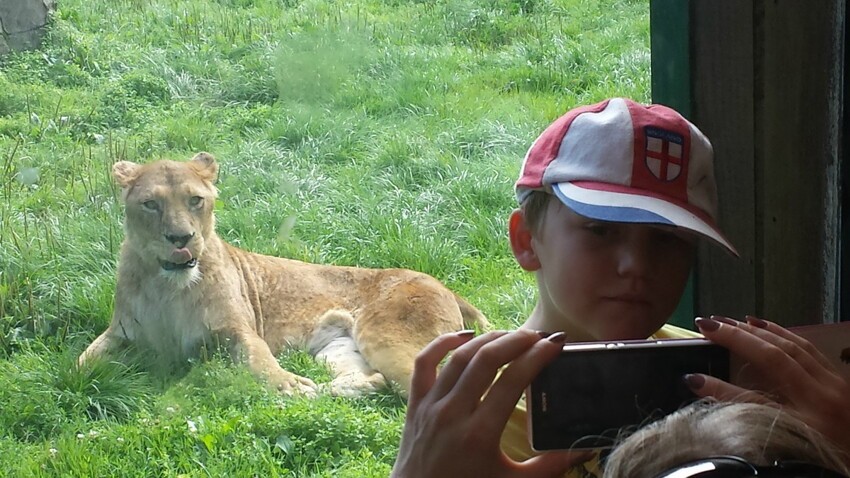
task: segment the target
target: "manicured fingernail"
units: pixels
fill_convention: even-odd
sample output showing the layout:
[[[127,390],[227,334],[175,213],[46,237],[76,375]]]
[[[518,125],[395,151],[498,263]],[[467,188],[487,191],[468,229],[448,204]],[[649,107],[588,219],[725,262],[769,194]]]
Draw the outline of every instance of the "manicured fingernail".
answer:
[[[463,330],[455,333],[459,337],[463,337],[465,338],[474,336],[475,332],[474,330]]]
[[[736,326],[738,325],[738,321],[724,316],[712,315],[710,318],[713,320],[724,323],[729,325]]]
[[[716,330],[720,327],[721,323],[715,320],[699,317],[695,319],[696,326],[702,331],[706,331],[711,332]]]
[[[746,316],[747,323],[755,327],[762,328],[767,328],[768,324],[767,322],[763,320],[756,317],[750,316]]]
[[[686,374],[683,378],[683,380],[688,387],[692,390],[698,390],[702,388],[705,384],[705,377],[699,374]]]
[[[538,335],[542,338],[546,338],[550,336],[551,334],[551,333],[544,331],[537,331]]]
[[[566,334],[563,332],[557,332],[548,336],[547,339],[548,340],[555,343],[564,343],[566,340]]]

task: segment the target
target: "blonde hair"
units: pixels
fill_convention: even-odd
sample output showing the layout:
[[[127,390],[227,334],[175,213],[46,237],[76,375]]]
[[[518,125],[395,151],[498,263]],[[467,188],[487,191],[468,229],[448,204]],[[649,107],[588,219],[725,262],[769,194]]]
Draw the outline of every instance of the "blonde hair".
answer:
[[[637,477],[651,477],[688,462],[719,455],[731,455],[740,457],[756,465],[770,465],[777,461],[802,461],[822,466],[850,476],[850,470],[845,463],[846,457],[822,435],[798,419],[778,408],[760,404],[699,401],[663,419],[643,427],[623,440],[607,458],[604,470],[604,478]]]

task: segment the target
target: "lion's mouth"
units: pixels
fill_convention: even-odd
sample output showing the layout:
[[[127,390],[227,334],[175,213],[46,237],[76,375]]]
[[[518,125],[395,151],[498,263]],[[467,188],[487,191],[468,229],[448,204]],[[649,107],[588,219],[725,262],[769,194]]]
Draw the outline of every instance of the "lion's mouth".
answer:
[[[187,247],[180,247],[172,250],[170,255],[169,260],[160,260],[161,268],[166,271],[176,271],[189,269],[195,267],[198,263],[197,259]]]
[[[165,261],[160,261],[161,268],[166,271],[183,270],[192,268],[196,266],[198,262],[197,258],[193,258],[188,261],[183,263],[177,263]]]

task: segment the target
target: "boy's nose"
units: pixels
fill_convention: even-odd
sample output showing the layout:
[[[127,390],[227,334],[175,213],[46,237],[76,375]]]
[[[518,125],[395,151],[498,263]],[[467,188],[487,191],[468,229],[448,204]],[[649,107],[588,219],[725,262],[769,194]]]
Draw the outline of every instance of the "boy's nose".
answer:
[[[637,241],[625,244],[620,248],[618,260],[618,274],[622,276],[630,277],[644,277],[648,276],[651,258],[649,248]]]

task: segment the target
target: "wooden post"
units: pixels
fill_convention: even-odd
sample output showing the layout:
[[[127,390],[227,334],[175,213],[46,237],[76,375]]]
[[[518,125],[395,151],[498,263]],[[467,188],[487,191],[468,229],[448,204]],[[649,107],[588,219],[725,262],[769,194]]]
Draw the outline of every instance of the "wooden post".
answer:
[[[840,275],[841,159],[846,141],[844,103],[846,75],[845,56],[846,0],[784,1],[691,0],[690,7],[692,102],[692,119],[711,139],[715,147],[721,209],[721,224],[743,256],[735,261],[709,248],[701,250],[697,276],[696,313],[721,313],[740,317],[747,313],[760,315],[788,326],[838,321]]]
[[[718,184],[720,225],[742,256],[736,259],[712,246],[704,245],[700,249],[697,270],[696,310],[698,314],[723,314],[735,317],[759,313],[761,282],[757,242],[755,151],[753,138],[755,134],[754,103],[754,20],[752,2],[722,1],[692,1],[694,23],[692,27],[691,47],[693,51],[693,121],[712,141],[715,154],[715,168]]]

